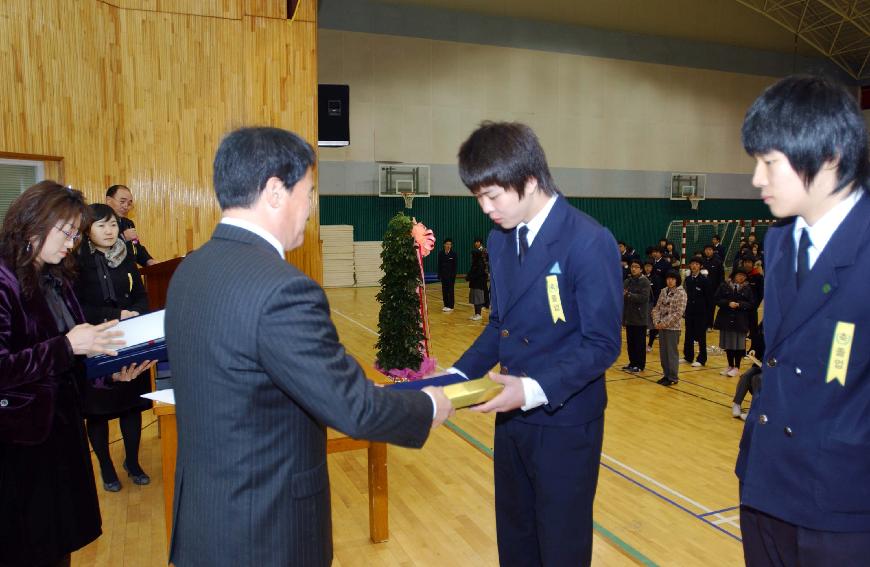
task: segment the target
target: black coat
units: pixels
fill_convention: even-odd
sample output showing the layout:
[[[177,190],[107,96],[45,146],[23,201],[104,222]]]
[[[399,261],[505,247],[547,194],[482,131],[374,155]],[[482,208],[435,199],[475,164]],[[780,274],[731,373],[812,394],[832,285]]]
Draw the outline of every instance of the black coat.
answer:
[[[630,276],[624,280],[624,288],[625,292],[624,297],[623,323],[628,326],[647,326],[649,313],[649,305],[651,294],[651,286],[649,281],[643,274],[636,278]]]
[[[78,252],[79,272],[74,289],[88,323],[98,324],[108,320],[119,318],[122,310],[135,311],[144,315],[148,310],[148,300],[132,251],[132,243],[127,243],[127,256],[117,267],[108,269],[115,297],[115,301],[104,299],[97,262],[97,255],[103,256],[102,252],[97,251],[91,252],[88,242],[82,242]],[[113,382],[109,379],[100,387],[94,387],[90,381],[81,381],[82,411],[85,416],[115,416],[128,410],[137,409],[144,410],[151,406],[150,402],[140,396],[150,391],[150,377],[148,372],[144,372],[130,382]]]
[[[755,309],[754,299],[750,285],[744,284],[738,291],[731,282],[725,282],[720,285],[715,295],[715,300],[719,308],[714,324],[715,329],[745,333],[749,331],[749,312]],[[729,306],[729,302],[735,302],[739,304],[736,309]]]
[[[707,276],[711,286],[715,289],[724,281],[724,269],[722,259],[715,254],[714,254],[709,258],[703,256],[702,263],[702,268],[707,270]]]
[[[485,256],[481,250],[473,250],[470,269],[465,278],[469,283],[469,287],[473,289],[480,289],[485,290],[488,286],[488,276]]]

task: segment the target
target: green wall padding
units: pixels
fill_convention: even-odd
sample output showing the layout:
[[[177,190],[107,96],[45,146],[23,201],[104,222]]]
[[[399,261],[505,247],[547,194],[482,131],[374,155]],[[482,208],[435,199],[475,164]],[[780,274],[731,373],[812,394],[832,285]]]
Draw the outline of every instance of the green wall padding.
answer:
[[[475,237],[485,238],[494,225],[481,211],[474,197],[435,197],[414,199],[412,209],[404,209],[403,199],[366,196],[327,196],[320,196],[320,225],[342,224],[354,225],[354,241],[381,240],[389,219],[399,211],[404,211],[434,230],[438,243],[438,250],[445,238],[452,237],[459,261],[458,272],[463,274],[469,269],[471,245]],[[568,197],[569,203],[590,215],[612,232],[616,239],[626,241],[641,252],[662,237],[671,221],[681,219],[773,219],[762,200],[712,199],[701,202],[698,211],[692,211],[687,202],[662,199],[597,198],[580,198]],[[437,256],[433,252],[424,262],[425,272],[437,272]]]

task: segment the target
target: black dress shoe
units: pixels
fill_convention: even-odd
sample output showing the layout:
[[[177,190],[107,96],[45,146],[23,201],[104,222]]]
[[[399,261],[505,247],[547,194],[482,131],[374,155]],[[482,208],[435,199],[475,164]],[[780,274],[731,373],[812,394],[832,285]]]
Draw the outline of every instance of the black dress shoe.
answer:
[[[631,371],[632,368],[634,368],[630,365],[626,365],[621,368],[621,370],[626,371]]]
[[[122,486],[119,480],[116,480],[111,482],[103,482],[103,486],[105,491],[112,492],[118,492],[121,490]]]
[[[134,484],[139,485],[146,485],[150,484],[150,477],[140,469],[138,473],[132,472],[128,467],[126,461],[123,464],[124,470],[127,471],[128,475],[133,481]]]
[[[662,377],[664,378],[659,379],[656,383],[661,385],[668,386],[670,385],[670,381],[668,378]]]
[[[678,380],[668,380],[667,386],[672,386],[678,384]]]

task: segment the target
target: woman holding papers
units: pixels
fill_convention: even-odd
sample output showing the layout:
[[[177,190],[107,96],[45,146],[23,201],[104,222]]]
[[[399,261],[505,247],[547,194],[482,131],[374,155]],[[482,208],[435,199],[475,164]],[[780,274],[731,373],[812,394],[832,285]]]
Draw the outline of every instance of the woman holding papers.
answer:
[[[95,325],[108,320],[134,317],[147,311],[148,301],[130,244],[119,238],[119,222],[112,208],[104,204],[91,204],[90,209],[90,222],[83,226],[84,241],[78,251],[79,273],[75,286],[75,292],[88,322]],[[145,372],[153,363],[146,362],[132,367],[133,379],[128,382],[115,382],[111,380],[83,381],[82,406],[87,425],[87,433],[100,465],[103,486],[106,491],[117,492],[122,487],[110,456],[108,440],[108,420],[118,418],[125,448],[124,468],[135,484],[144,485],[151,481],[139,464],[138,453],[141,435],[141,412],[150,407],[150,402],[140,396],[151,389],[149,375]]]
[[[83,324],[84,317],[69,283],[74,270],[73,253],[86,207],[81,193],[48,180],[27,189],[10,205],[0,230],[0,565],[69,565],[70,553],[95,540],[101,534],[101,521],[93,474],[75,382],[80,369],[75,355],[110,354],[123,342],[112,328],[117,321],[97,325]]]

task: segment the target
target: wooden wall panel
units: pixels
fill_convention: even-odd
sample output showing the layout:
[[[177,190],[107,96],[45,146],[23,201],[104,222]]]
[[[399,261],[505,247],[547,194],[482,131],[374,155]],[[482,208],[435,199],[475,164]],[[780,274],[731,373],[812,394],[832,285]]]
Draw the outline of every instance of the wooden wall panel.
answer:
[[[195,15],[240,20],[243,14],[242,7],[242,0],[98,0],[115,7],[130,10],[139,10],[190,15]]]
[[[176,257],[206,242],[220,216],[211,183],[211,165],[215,151],[224,133],[244,125],[271,125],[295,131],[316,145],[316,23],[246,16],[235,19],[160,11],[185,3],[155,0],[154,9],[117,7],[103,0],[7,0],[0,5],[0,152],[61,156],[65,182],[81,189],[92,202],[103,202],[106,186],[120,182],[132,188],[136,205],[132,214],[143,240],[157,260]],[[293,263],[321,282],[318,212],[315,208],[307,226],[305,245],[291,255]],[[225,14],[242,7],[241,0],[215,0],[201,4]],[[148,0],[110,0],[127,5],[148,6]],[[316,0],[302,0],[303,4],[316,5]]]
[[[279,19],[287,19],[287,14],[288,0],[244,0],[244,15],[267,17]]]

